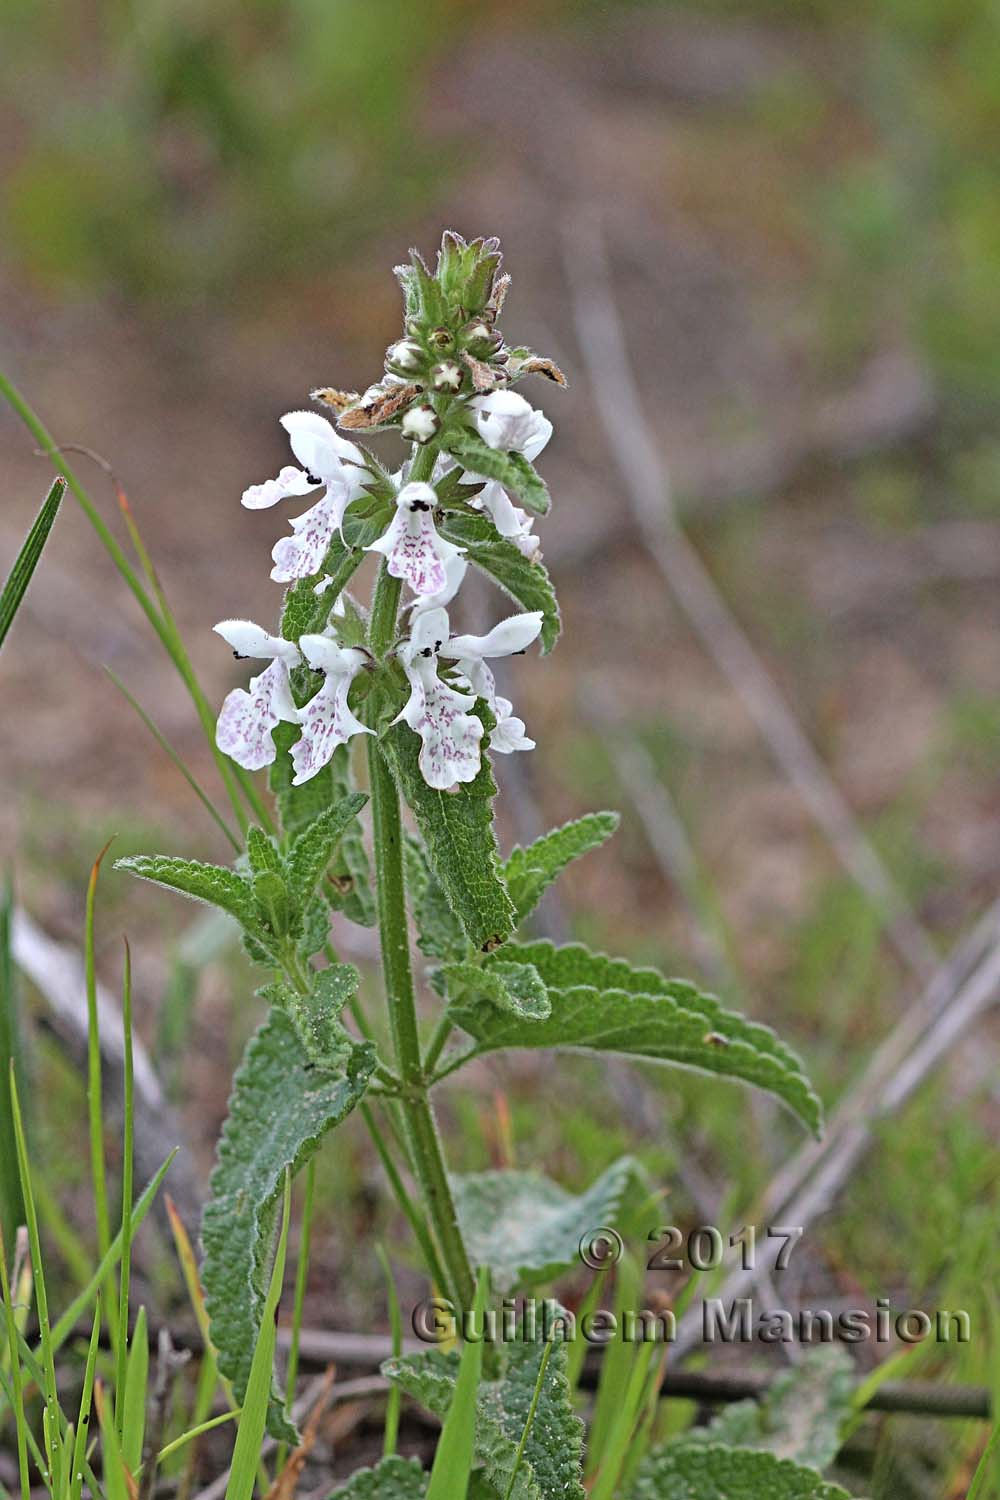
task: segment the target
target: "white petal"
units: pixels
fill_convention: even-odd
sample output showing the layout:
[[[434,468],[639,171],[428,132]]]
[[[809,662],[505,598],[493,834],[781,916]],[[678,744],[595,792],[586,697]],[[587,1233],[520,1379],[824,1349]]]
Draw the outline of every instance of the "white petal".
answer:
[[[234,689],[226,696],[216,726],[216,741],[218,748],[247,770],[257,770],[272,763],[276,754],[272,734],[279,721],[297,722],[299,715],[291,696],[287,668],[283,661],[274,660],[263,673],[251,679],[248,690]]]
[[[265,660],[281,659],[289,665],[296,665],[300,659],[295,643],[270,634],[261,627],[250,621],[237,619],[219,622],[213,628],[231,647],[238,656]]]
[[[437,496],[428,484],[414,483],[404,487],[397,497],[397,511],[384,535],[367,549],[386,556],[388,572],[406,582],[416,595],[432,595],[443,591],[448,583],[447,564],[464,550],[438,536],[433,517]]]
[[[419,759],[420,770],[428,786],[445,791],[459,782],[471,782],[479,772],[481,763],[480,741],[484,729],[480,720],[466,711],[475,706],[474,697],[458,693],[437,677],[435,659],[419,657],[406,669],[411,685],[410,699],[399,716],[420,736],[422,743]]]
[[[315,480],[302,470],[290,465],[282,468],[277,477],[259,484],[248,487],[243,493],[241,502],[244,507],[250,509],[259,509],[268,508],[285,498],[306,495],[317,487]]]
[[[306,634],[300,638],[299,647],[307,663],[314,669],[323,671],[330,675],[346,676],[351,680],[367,661],[366,654],[357,648],[343,648],[327,634]]]
[[[469,404],[475,411],[478,431],[484,442],[494,449],[521,452],[531,460],[542,451],[552,434],[552,425],[542,412],[535,409],[518,393],[508,390],[499,390],[474,398]]]
[[[280,420],[289,437],[293,453],[308,472],[327,482],[339,477],[344,463],[364,466],[364,456],[355,444],[340,436],[329,421],[314,411],[295,411],[284,415]]]
[[[274,581],[288,582],[317,573],[321,568],[335,532],[341,525],[345,511],[352,497],[351,492],[347,487],[339,484],[329,486],[320,500],[306,512],[292,520],[293,535],[281,538],[272,549],[274,565],[270,575]]]
[[[463,635],[454,637],[441,647],[441,655],[451,659],[466,658],[482,659],[500,657],[518,653],[526,649],[540,634],[544,617],[542,611],[533,611],[513,616],[499,623],[484,636]]]
[[[427,610],[446,606],[454,599],[463,581],[469,565],[462,555],[458,554],[448,560],[445,564],[446,581],[444,587],[436,593],[417,597],[412,604],[413,618]]]
[[[300,785],[312,778],[328,763],[336,749],[358,733],[373,733],[359,722],[349,708],[347,700],[353,674],[331,673],[319,691],[299,713],[302,730],[301,739],[290,749],[295,772],[292,785]]]
[[[512,703],[498,696],[495,700],[496,725],[490,736],[489,749],[498,753],[506,754],[535,748],[535,741],[526,736],[524,721],[512,714]]]

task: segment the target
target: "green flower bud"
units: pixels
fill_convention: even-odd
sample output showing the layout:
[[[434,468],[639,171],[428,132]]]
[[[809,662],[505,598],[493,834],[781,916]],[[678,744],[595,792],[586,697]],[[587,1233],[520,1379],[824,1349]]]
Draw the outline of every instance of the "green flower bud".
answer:
[[[462,343],[474,357],[482,359],[489,358],[502,346],[503,341],[502,336],[483,319],[476,319],[466,324],[462,331]]]
[[[385,363],[387,369],[402,376],[411,376],[422,368],[425,358],[423,349],[416,341],[403,339],[392,345],[386,352]]]

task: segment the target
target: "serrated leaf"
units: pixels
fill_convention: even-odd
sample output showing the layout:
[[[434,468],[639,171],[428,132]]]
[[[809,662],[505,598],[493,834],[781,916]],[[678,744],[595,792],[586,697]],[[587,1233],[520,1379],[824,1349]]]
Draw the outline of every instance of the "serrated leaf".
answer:
[[[833,1461],[841,1446],[841,1427],[852,1412],[853,1365],[844,1350],[833,1345],[808,1350],[797,1367],[775,1378],[763,1400],[738,1402],[725,1409],[705,1428],[697,1428],[684,1435],[684,1442],[720,1443],[766,1450],[780,1458],[790,1459],[822,1471]]]
[[[295,838],[288,853],[288,874],[293,900],[303,905],[308,901],[328,866],[347,826],[358,814],[368,801],[367,793],[354,792],[327,807],[314,821]]]
[[[468,947],[464,929],[452,911],[436,878],[430,870],[422,844],[414,835],[406,834],[404,850],[407,888],[417,929],[417,946],[426,956],[446,960],[456,960],[465,956]]]
[[[255,873],[269,871],[279,874],[283,872],[283,860],[275,842],[259,828],[251,826],[247,831],[247,853],[250,869]]]
[[[512,1488],[518,1448],[530,1410],[546,1343],[542,1341],[504,1345],[505,1367],[500,1379],[482,1382],[477,1407],[476,1458],[484,1465],[486,1481],[510,1500],[585,1500],[580,1481],[583,1429],[573,1410],[566,1372],[566,1343],[556,1342],[549,1358],[538,1404]],[[382,1372],[428,1409],[443,1417],[451,1403],[458,1363],[456,1356],[432,1350],[383,1363]]]
[[[267,936],[281,940],[294,931],[299,914],[294,911],[284,875],[266,868],[253,875],[252,886],[258,924]]]
[[[39,561],[66,490],[66,480],[60,476],[54,480],[37,516],[28,533],[0,594],[0,646],[5,639]]]
[[[476,1004],[462,1002],[449,1007],[453,1021],[476,1039],[482,1052],[505,1048],[568,1047],[613,1052],[694,1069],[747,1082],[780,1098],[816,1133],[821,1125],[821,1106],[804,1073],[799,1059],[770,1029],[724,1009],[718,1000],[685,981],[667,979],[653,969],[634,970],[624,961],[592,953],[580,944],[558,948],[547,942],[507,945],[505,960],[534,964],[548,990],[553,1010],[546,1020],[524,1021],[482,999]]]
[[[816,1471],[763,1452],[712,1445],[689,1445],[682,1441],[665,1447],[644,1460],[627,1500],[765,1500],[848,1500],[852,1497],[840,1486],[823,1480]]]
[[[462,426],[448,429],[442,436],[442,445],[468,472],[497,480],[509,491],[518,498],[527,509],[539,516],[547,515],[550,505],[550,498],[546,484],[530,461],[519,453],[492,449],[473,429]]]
[[[534,1172],[496,1171],[452,1176],[452,1186],[463,1239],[473,1264],[490,1266],[494,1288],[503,1295],[517,1287],[550,1281],[579,1263],[580,1239],[601,1225],[615,1226],[630,1189],[641,1180],[641,1169],[633,1158],[626,1157],[610,1166],[583,1194],[575,1195],[543,1175]]]
[[[238,873],[229,868],[176,857],[156,855],[137,855],[116,860],[114,868],[177,891],[193,899],[214,905],[229,913],[245,926],[252,929],[258,924],[251,885]]]
[[[425,1494],[429,1477],[418,1460],[393,1456],[382,1459],[376,1467],[359,1470],[342,1486],[333,1491],[328,1500],[421,1500]]]
[[[342,1076],[312,1068],[290,1018],[277,1009],[252,1039],[234,1081],[228,1117],[222,1131],[210,1185],[211,1198],[202,1216],[203,1281],[213,1343],[218,1351],[219,1369],[233,1384],[238,1400],[245,1392],[266,1291],[269,1253],[275,1228],[275,1212],[286,1167],[294,1173],[313,1155],[325,1133],[342,1121],[362,1097],[376,1062],[371,1044],[354,1044]],[[280,1440],[296,1442],[296,1433],[275,1393],[269,1414],[269,1431]]]
[[[549,832],[525,848],[515,847],[504,864],[503,873],[519,922],[523,920],[537,904],[545,890],[554,882],[569,863],[603,844],[616,830],[619,824],[619,814],[612,812],[599,812],[586,815]]]
[[[468,560],[486,574],[526,611],[540,610],[544,614],[540,642],[543,655],[551,651],[560,633],[560,614],[555,592],[549,574],[542,563],[527,559],[512,542],[500,536],[488,516],[471,512],[453,513],[442,517],[439,530],[446,539],[465,549]]]
[[[310,971],[311,990],[304,996],[283,982],[266,986],[260,993],[271,1005],[279,1005],[289,1016],[308,1059],[313,1064],[328,1071],[343,1072],[348,1068],[355,1043],[340,1021],[344,1007],[357,991],[360,977],[356,968],[349,964],[332,964],[323,969]]]
[[[476,949],[490,951],[508,938],[514,926],[514,911],[502,880],[492,818],[492,802],[497,790],[487,756],[483,755],[481,769],[475,780],[446,793],[427,786],[418,765],[420,738],[402,722],[388,729],[380,743],[400,792],[415,815],[429,862],[451,907]],[[476,708],[488,730],[492,725],[492,718],[481,702]]]
[[[465,996],[485,996],[495,1006],[525,1020],[545,1019],[551,1014],[551,1006],[546,988],[537,970],[530,964],[496,962],[484,967],[471,961],[451,963],[444,966],[442,973],[447,982],[447,994],[456,1003],[462,1003]]]
[[[329,763],[314,777],[297,787],[292,786],[293,766],[287,753],[297,734],[295,727],[281,724],[275,732],[277,758],[271,768],[270,787],[276,796],[283,830],[292,837],[302,833],[332,806],[355,792],[352,778],[349,746],[339,746]],[[374,902],[370,887],[368,861],[359,824],[349,820],[336,847],[331,853],[328,870],[330,879],[323,893],[329,905],[360,925],[371,927],[376,920]]]

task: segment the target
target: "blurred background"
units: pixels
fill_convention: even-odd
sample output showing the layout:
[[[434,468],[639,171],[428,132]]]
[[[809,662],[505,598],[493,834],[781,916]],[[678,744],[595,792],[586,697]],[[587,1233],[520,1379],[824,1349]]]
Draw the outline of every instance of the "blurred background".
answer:
[[[996,897],[1000,883],[1000,421],[1000,29],[995,0],[753,0],[696,4],[521,0],[491,8],[449,0],[155,0],[135,10],[111,0],[3,0],[5,55],[0,93],[1,361],[62,443],[87,445],[110,464],[131,505],[213,703],[244,677],[210,627],[231,614],[272,621],[280,598],[267,576],[276,515],[241,511],[239,493],[286,461],[279,418],[319,383],[359,389],[376,377],[401,315],[391,268],[413,244],[432,254],[443,228],[501,236],[514,282],[503,327],[561,363],[571,388],[528,392],[557,423],[542,465],[556,502],[541,534],[564,610],[565,636],[551,662],[517,662],[512,691],[540,750],[501,765],[506,843],[597,805],[622,806],[624,826],[611,847],[573,870],[542,912],[546,932],[583,938],[698,979],[796,1044],[826,1100],[833,1102],[919,996],[923,977]],[[212,790],[215,773],[184,691],[83,517],[68,501],[0,666],[1,836],[24,905],[50,936],[79,945],[88,868],[102,843],[225,858],[212,824],[103,670],[112,667]],[[911,1353],[905,1373],[996,1381],[987,1332],[997,1314],[998,1030],[984,1018],[968,1040],[942,1057],[808,1236],[795,1294],[970,1309],[973,1343]],[[450,1088],[443,1099],[461,1166],[519,1158],[575,1186],[636,1141],[677,1222],[740,1223],[799,1138],[795,1125],[739,1090],[579,1061],[560,1073],[523,1059]],[[202,1171],[225,1107],[229,1070],[256,1018],[246,966],[192,921],[192,909],[108,875],[101,891],[100,963],[113,981],[124,927],[136,948],[140,1023]],[[375,1265],[350,1256],[352,1237],[386,1226],[381,1184],[360,1130],[323,1170],[329,1208],[314,1317],[325,1325],[370,1327],[382,1297]],[[984,1430],[894,1417],[873,1434],[892,1495],[955,1492]],[[47,485],[48,468],[11,412],[2,410],[0,557],[11,560]],[[34,1066],[54,1083],[39,1146],[86,1202],[86,1166],[63,1146],[79,1126],[74,1070],[40,1032]],[[114,487],[101,466],[75,460],[120,534]],[[796,721],[775,749],[774,704],[752,674],[762,666]],[[661,480],[623,452],[637,425]],[[840,827],[841,858],[807,804],[811,795]],[[668,491],[687,540],[674,547],[666,528]],[[501,606],[485,593],[472,606],[487,622]],[[875,873],[866,892],[843,865]],[[862,1371],[886,1352],[862,1346]]]

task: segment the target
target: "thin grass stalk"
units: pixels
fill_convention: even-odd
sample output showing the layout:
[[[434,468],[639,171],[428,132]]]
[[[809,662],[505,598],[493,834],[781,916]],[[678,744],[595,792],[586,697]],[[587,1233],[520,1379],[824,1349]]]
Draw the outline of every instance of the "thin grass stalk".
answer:
[[[301,1334],[309,1269],[314,1206],[316,1169],[315,1156],[310,1158],[306,1169],[299,1250],[295,1281],[293,1311],[285,1385],[288,1404],[293,1405],[298,1372]],[[278,1449],[275,1467],[278,1474],[282,1471],[287,1455],[287,1444],[281,1443]]]
[[[124,938],[124,958],[122,996],[124,1058],[123,1062],[124,1126],[121,1200],[121,1237],[122,1249],[120,1265],[118,1316],[117,1369],[115,1395],[115,1416],[119,1437],[124,1445],[124,1416],[128,1347],[132,1228],[133,1163],[134,1157],[134,1088],[131,954],[128,941]]]
[[[0,1289],[2,1296],[11,1374],[11,1403],[14,1415],[21,1496],[21,1500],[30,1500],[30,1478],[28,1466],[27,1424],[25,1415],[17,1330],[7,1262],[6,1246],[2,1228],[0,1224]]]

